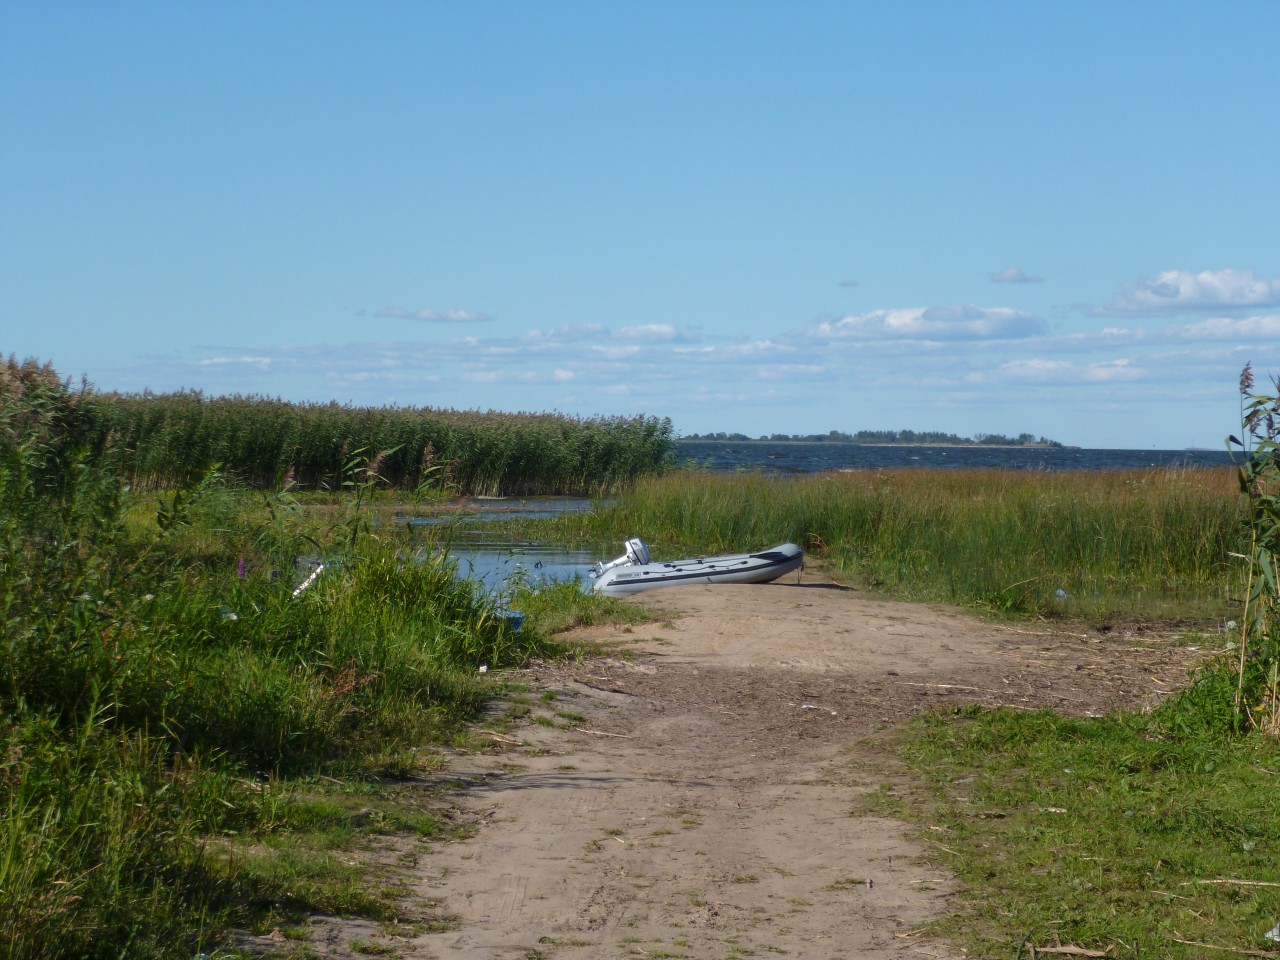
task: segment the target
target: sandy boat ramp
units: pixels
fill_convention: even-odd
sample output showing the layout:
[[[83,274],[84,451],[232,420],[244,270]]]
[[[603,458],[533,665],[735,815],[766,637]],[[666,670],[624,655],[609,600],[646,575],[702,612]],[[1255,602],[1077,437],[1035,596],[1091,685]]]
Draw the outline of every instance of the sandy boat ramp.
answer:
[[[447,960],[506,960],[510,958],[724,958],[777,956],[881,960],[961,957],[920,928],[944,913],[953,885],[932,844],[912,840],[909,826],[868,812],[867,793],[901,786],[876,738],[922,710],[979,702],[1089,714],[1156,700],[1183,683],[1197,652],[1176,639],[1133,627],[1085,634],[1043,624],[996,625],[955,609],[889,601],[832,583],[811,572],[770,585],[677,587],[638,596],[656,619],[636,627],[595,629],[589,637],[619,652],[575,663],[539,664],[524,672],[529,721],[493,738],[501,752],[454,756],[442,778],[466,785],[456,800],[476,831],[470,840],[430,845],[408,878],[412,895],[451,919],[448,929],[407,939],[378,937],[377,925],[317,924],[311,948],[346,957],[351,936],[393,949],[393,956]]]

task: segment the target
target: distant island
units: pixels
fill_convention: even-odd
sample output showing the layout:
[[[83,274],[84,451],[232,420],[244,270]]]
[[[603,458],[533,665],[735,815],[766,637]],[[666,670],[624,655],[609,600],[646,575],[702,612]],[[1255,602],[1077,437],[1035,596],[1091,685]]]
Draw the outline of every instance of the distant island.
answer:
[[[720,432],[684,435],[677,439],[689,441],[766,442],[805,442],[810,443],[833,442],[869,445],[928,445],[973,446],[1047,447],[1062,448],[1063,443],[1024,432],[1013,438],[1002,434],[979,434],[970,438],[937,431],[889,430],[864,430],[853,433],[832,430],[825,434],[791,435],[778,433],[751,437],[744,434]]]

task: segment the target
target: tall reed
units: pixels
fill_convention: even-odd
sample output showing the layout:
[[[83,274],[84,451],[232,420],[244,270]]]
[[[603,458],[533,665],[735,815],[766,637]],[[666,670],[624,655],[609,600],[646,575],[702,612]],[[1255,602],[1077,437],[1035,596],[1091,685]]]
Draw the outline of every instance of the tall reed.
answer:
[[[1234,700],[1236,720],[1243,726],[1257,727],[1274,736],[1280,734],[1280,377],[1272,378],[1269,390],[1256,391],[1251,365],[1246,365],[1240,379],[1242,426],[1240,437],[1229,438],[1239,452],[1238,483],[1248,502],[1246,541],[1238,555],[1244,562],[1247,586],[1240,624],[1240,639]]]
[[[196,391],[165,394],[106,394],[95,396],[102,432],[114,435],[129,453],[128,467],[134,487],[165,487],[192,482],[215,465],[257,487],[279,487],[286,477],[305,489],[335,488],[350,457],[360,450],[370,457],[380,454],[379,475],[401,490],[430,486],[464,494],[596,493],[663,469],[671,450],[671,421],[645,416],[576,418],[562,415],[444,410],[411,407],[369,408],[335,404],[293,403],[257,396],[206,397]]]
[[[1223,612],[1241,584],[1229,557],[1238,540],[1242,505],[1230,470],[1174,469],[1053,473],[987,470],[884,470],[774,478],[756,473],[726,474],[688,472],[641,480],[595,514],[557,520],[562,537],[642,536],[658,556],[742,550],[791,540],[819,554],[843,574],[908,597],[964,603],[1012,613],[1103,612],[1168,613],[1176,609]]]

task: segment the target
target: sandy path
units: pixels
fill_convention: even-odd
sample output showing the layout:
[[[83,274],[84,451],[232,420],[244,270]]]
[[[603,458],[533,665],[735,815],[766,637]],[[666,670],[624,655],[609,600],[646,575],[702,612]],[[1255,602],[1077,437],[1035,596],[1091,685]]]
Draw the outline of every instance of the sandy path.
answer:
[[[436,847],[419,865],[417,892],[457,920],[450,930],[413,939],[403,955],[424,958],[555,958],[791,956],[809,958],[951,958],[946,945],[918,934],[918,926],[942,913],[952,881],[900,822],[856,813],[865,792],[880,788],[884,763],[868,764],[864,738],[923,709],[978,701],[1090,713],[1158,698],[1184,681],[1193,651],[1164,637],[1123,630],[1091,636],[988,624],[955,610],[876,599],[805,575],[805,583],[663,589],[639,597],[659,618],[633,632],[596,633],[595,639],[618,642],[627,654],[574,664],[541,665],[526,672],[543,722],[518,727],[504,754],[456,757],[447,775],[470,785],[461,802],[479,827],[473,840]],[[555,701],[536,700],[539,691],[554,691]]]

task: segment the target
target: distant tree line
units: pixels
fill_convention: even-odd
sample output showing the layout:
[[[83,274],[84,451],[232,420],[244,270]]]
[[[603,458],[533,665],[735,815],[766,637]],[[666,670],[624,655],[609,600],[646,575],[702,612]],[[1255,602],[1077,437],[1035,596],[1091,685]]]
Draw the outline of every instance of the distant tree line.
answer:
[[[939,431],[887,430],[862,430],[854,433],[832,430],[825,434],[810,434],[806,435],[777,433],[752,437],[739,433],[720,432],[684,435],[681,440],[716,441],[826,442],[927,445],[932,444],[1010,446],[1038,446],[1063,447],[1062,443],[1025,432],[1012,437],[996,433],[986,433],[965,437]]]

